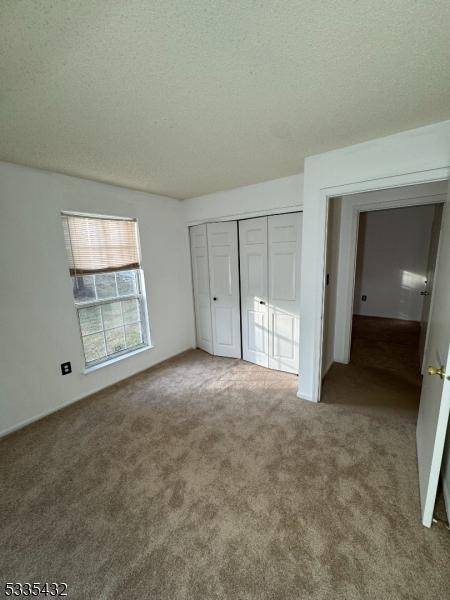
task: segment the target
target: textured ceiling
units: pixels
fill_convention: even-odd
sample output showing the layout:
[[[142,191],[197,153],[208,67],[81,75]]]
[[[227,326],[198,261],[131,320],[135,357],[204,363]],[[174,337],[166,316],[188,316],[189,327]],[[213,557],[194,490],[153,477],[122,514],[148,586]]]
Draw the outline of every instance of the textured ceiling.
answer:
[[[259,0],[221,1],[207,0],[2,0],[0,7],[0,159],[183,198],[301,172],[305,156],[441,120],[450,118],[450,1],[422,0]]]

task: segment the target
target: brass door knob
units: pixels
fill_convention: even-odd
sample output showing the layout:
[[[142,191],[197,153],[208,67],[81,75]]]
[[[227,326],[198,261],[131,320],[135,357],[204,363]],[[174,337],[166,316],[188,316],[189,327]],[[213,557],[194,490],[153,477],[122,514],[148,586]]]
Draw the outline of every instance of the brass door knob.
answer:
[[[442,379],[444,379],[445,374],[445,370],[444,366],[440,367],[440,368],[429,366],[427,370],[428,375],[437,375]]]

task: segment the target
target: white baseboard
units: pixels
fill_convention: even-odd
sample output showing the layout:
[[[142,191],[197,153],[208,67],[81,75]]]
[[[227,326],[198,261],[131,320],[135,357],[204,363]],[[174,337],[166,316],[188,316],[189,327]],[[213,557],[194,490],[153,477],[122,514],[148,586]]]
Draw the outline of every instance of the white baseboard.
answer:
[[[299,399],[311,402],[317,402],[311,397],[313,396],[307,396],[304,394],[300,394],[300,392],[296,392],[298,393],[296,394]]]
[[[4,437],[33,423],[34,422],[61,410],[74,403],[84,399],[125,380],[154,367],[193,348],[189,344],[186,348],[159,360],[151,365],[144,368],[134,373],[96,390],[77,398],[66,401],[56,407],[43,412],[23,420],[4,430],[0,431],[0,438]]]
[[[6,436],[35,422],[72,404],[79,401],[88,396],[93,394],[88,394],[88,395],[66,401],[55,408],[45,411],[34,416],[19,422],[12,426],[4,430],[0,431],[0,438]]]

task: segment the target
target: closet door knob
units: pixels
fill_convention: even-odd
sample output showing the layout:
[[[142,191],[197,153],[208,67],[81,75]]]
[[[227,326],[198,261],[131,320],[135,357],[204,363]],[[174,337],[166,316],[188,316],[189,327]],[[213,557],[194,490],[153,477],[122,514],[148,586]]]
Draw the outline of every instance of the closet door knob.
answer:
[[[217,301],[217,297],[213,297],[213,301]]]
[[[261,299],[259,303],[262,305],[265,305],[265,302],[262,300]]]

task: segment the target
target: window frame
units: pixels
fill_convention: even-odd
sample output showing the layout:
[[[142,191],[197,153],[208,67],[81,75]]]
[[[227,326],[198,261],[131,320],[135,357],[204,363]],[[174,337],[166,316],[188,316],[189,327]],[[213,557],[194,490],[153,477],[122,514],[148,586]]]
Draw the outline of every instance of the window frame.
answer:
[[[86,373],[148,349],[152,348],[150,328],[144,272],[142,266],[141,248],[138,223],[137,218],[123,217],[64,211],[61,215],[71,215],[88,218],[101,218],[114,220],[135,221],[136,230],[137,250],[140,264],[140,268],[122,269],[114,269],[107,272],[115,275],[116,291],[118,295],[117,273],[135,272],[136,293],[98,299],[95,276],[103,273],[86,273],[78,275],[69,275],[72,286],[72,294],[80,336],[81,348]],[[80,310],[83,309],[121,302],[128,300],[137,300],[138,304],[142,339],[142,343],[132,347],[123,349],[119,351],[91,361],[87,361],[85,351],[82,331],[80,317]],[[73,292],[76,277],[93,276],[96,298],[83,301],[77,301]],[[115,327],[105,329],[102,311],[101,313],[102,329],[97,333],[103,333],[105,340],[105,348],[107,352],[106,332],[117,328]],[[126,324],[123,322],[124,334]]]

